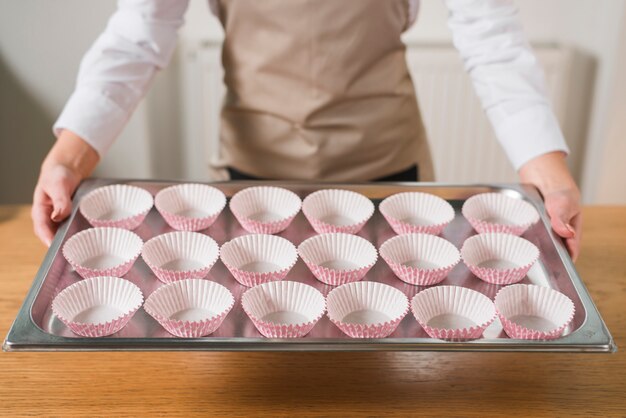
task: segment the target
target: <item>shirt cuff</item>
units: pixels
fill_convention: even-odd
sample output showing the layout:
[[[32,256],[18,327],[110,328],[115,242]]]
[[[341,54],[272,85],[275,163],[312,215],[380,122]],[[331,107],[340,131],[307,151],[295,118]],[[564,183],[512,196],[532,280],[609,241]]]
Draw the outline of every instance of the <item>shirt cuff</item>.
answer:
[[[487,112],[498,139],[515,169],[518,170],[527,162],[538,156],[551,152],[561,151],[569,155],[569,150],[557,120],[549,105],[541,104],[505,116],[500,113],[498,109],[493,109]]]
[[[58,137],[63,129],[68,129],[84,140],[95,149],[102,159],[127,122],[128,114],[105,95],[98,91],[83,89],[74,92],[71,96],[53,127],[53,134]]]

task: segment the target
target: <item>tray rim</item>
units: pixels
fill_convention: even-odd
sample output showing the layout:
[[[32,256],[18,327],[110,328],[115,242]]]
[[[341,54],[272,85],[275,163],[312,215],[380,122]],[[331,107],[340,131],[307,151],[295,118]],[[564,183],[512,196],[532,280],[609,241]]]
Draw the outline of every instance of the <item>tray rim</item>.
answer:
[[[578,329],[564,337],[553,341],[534,341],[510,339],[484,339],[462,342],[449,342],[425,338],[343,339],[326,338],[284,339],[229,337],[214,337],[191,339],[169,338],[118,338],[112,339],[72,338],[59,336],[47,333],[36,324],[31,315],[31,309],[52,264],[60,249],[70,224],[78,212],[78,200],[83,191],[97,184],[102,185],[117,183],[164,183],[173,184],[190,182],[179,180],[140,179],[115,179],[94,177],[82,181],[74,195],[72,213],[59,228],[47,252],[19,311],[3,343],[3,351],[231,351],[392,351],[523,352],[596,352],[611,353],[617,351],[617,346],[562,242],[551,229],[539,191],[533,185],[513,183],[480,183],[470,184],[423,182],[392,182],[383,184],[362,182],[340,183],[330,183],[299,181],[204,181],[199,183],[214,185],[258,185],[262,184],[317,187],[395,186],[454,188],[487,188],[504,192],[513,192],[536,207],[552,241],[585,310],[585,319]]]

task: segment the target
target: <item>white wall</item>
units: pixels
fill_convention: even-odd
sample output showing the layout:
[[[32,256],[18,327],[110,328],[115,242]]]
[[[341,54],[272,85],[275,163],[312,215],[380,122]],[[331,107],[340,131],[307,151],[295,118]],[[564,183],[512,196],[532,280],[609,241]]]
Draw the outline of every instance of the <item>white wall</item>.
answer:
[[[105,26],[108,17],[115,8],[114,0],[100,1],[68,0],[51,1],[39,0],[0,0],[0,202],[25,202],[30,201],[40,162],[54,140],[51,127],[72,90],[81,57]],[[142,105],[98,169],[100,175],[114,177],[147,177],[151,175],[148,141],[147,113]]]
[[[53,141],[50,127],[71,91],[81,56],[102,29],[115,6],[114,0],[87,1],[75,0],[58,0],[53,2],[41,0],[0,0],[0,201],[29,201],[39,162]],[[606,155],[610,154],[609,125],[615,130],[611,121],[616,119],[613,98],[620,33],[623,27],[625,6],[623,0],[518,0],[529,39],[534,42],[555,42],[571,44],[595,60],[595,84],[588,130],[587,151],[581,172],[581,180],[586,202],[626,201],[626,196],[602,191],[598,182],[626,176],[624,164],[614,164],[606,174],[603,163]],[[100,175],[120,177],[151,177],[174,178],[183,176],[184,155],[193,155],[193,150],[179,150],[172,138],[183,134],[181,118],[176,112],[178,106],[179,66],[175,63],[156,79],[155,87],[98,169]],[[440,0],[423,0],[417,24],[405,35],[409,39],[422,42],[450,42],[450,34],[446,26],[447,11]],[[210,14],[205,0],[192,0],[181,35],[182,43],[194,42],[200,39],[220,39],[223,34],[218,22]]]

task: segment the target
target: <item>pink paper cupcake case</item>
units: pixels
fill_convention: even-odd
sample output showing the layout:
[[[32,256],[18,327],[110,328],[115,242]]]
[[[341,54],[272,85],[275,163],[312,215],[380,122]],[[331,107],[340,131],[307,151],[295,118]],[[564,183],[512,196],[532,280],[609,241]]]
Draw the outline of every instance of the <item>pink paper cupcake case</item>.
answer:
[[[318,281],[329,285],[336,286],[362,280],[375,264],[378,257],[375,247],[368,241],[361,237],[345,233],[330,233],[313,236],[302,242],[298,248],[298,253]],[[359,267],[348,269],[333,269],[320,264],[333,258],[350,261]]]
[[[514,284],[522,280],[539,258],[539,249],[529,241],[511,234],[493,233],[486,233],[467,238],[461,250],[462,258],[465,264],[472,273],[480,279],[488,283],[502,285]],[[518,266],[509,268],[482,267],[480,263],[488,260],[490,257],[497,258],[512,262]]]
[[[375,264],[371,264],[358,269],[348,270],[335,270],[331,269],[311,263],[305,263],[316,278],[316,279],[325,284],[336,286],[358,281],[362,280]]]
[[[456,264],[444,268],[440,268],[425,270],[407,266],[393,262],[389,260],[385,260],[396,276],[406,283],[418,286],[431,286],[440,283],[445,279]]]
[[[177,231],[160,235],[153,238],[145,243],[142,252],[142,257],[146,263],[161,282],[166,283],[189,279],[201,279],[206,277],[211,269],[217,261],[219,257],[219,248],[217,243],[211,238],[205,235],[194,232],[184,231]],[[178,270],[163,268],[157,262],[158,258],[167,259],[163,256],[170,251],[175,251],[174,246],[178,251],[189,252],[189,257],[203,264],[201,268],[192,269]],[[202,254],[193,254],[195,251],[202,252]],[[149,252],[154,249],[154,255]],[[159,248],[153,248],[158,245]]]
[[[143,303],[143,296],[137,286],[121,278],[101,276],[87,279],[71,285],[59,293],[53,301],[52,308],[54,313],[73,333],[85,337],[101,337],[111,335],[123,329]],[[95,323],[79,322],[72,316],[78,314],[83,310],[90,308],[90,304],[99,300],[113,303],[117,302],[126,312],[109,321]]]
[[[79,275],[84,278],[89,278],[101,276],[123,277],[130,271],[135,262],[138,257],[138,254],[130,260],[122,264],[115,267],[103,269],[93,269],[79,265],[70,261],[70,263]]]
[[[189,183],[176,185],[165,188],[159,191],[154,200],[155,206],[168,225],[174,229],[182,231],[199,231],[209,228],[217,219],[226,205],[226,197],[220,190],[211,186],[200,184]],[[201,216],[189,216],[179,214],[186,210],[197,210]]]
[[[257,234],[276,234],[287,229],[295,217],[301,209],[302,201],[296,194],[289,190],[273,186],[258,186],[246,188],[240,191],[235,194],[230,201],[230,209],[237,220],[246,231]],[[260,213],[270,213],[275,215],[279,219],[267,220],[259,220],[254,217]]]
[[[383,214],[383,215],[396,234],[402,235],[403,234],[418,233],[422,233],[434,235],[440,235],[449,222],[444,222],[432,225],[414,225],[410,224],[394,219]]]
[[[170,334],[183,338],[199,338],[213,333],[219,328],[234,306],[235,300],[231,292],[220,284],[199,279],[184,279],[186,280],[171,283],[158,289],[149,297],[143,309],[158,322]],[[169,315],[173,314],[176,309],[190,307],[194,305],[204,306],[208,304],[218,312],[201,320],[186,320],[172,319]]]
[[[395,331],[401,321],[408,311],[408,308],[402,318],[380,324],[370,325],[352,324],[330,319],[343,333],[352,338],[386,338]]]
[[[295,262],[290,267],[273,272],[257,273],[259,272],[252,272],[239,269],[229,264],[224,263],[237,282],[247,287],[251,287],[270,282],[284,280],[287,275],[295,263]]]
[[[170,213],[160,211],[160,213],[168,225],[170,225],[173,229],[183,231],[200,231],[208,228],[215,223],[220,213],[205,217],[199,218],[189,218]]]
[[[294,266],[298,257],[296,248],[290,241],[278,236],[266,234],[252,234],[238,237],[226,243],[222,247],[220,258],[237,282],[248,287],[253,287],[264,283],[283,280]],[[272,261],[281,268],[272,271],[262,272],[246,270],[240,267],[251,262],[268,262]]]
[[[110,220],[102,220],[92,219],[86,218],[91,225],[95,227],[116,227],[131,230],[135,229],[143,222],[149,211],[139,214],[135,215],[131,217],[116,221]]]
[[[409,311],[409,303],[407,297],[399,290],[391,286],[380,283],[360,281],[346,284],[333,289],[327,296],[327,310],[329,319],[343,332],[351,338],[384,338],[393,333],[399,324]],[[374,323],[365,323],[351,322],[345,319],[350,314],[363,310],[383,311],[391,319],[387,321]]]
[[[411,310],[416,320],[428,335],[432,338],[447,340],[464,340],[480,338],[485,330],[496,319],[496,311],[492,301],[481,293],[458,286],[441,286],[430,288],[416,294],[411,301]],[[456,328],[443,328],[429,325],[429,321],[438,316],[447,313],[461,315],[471,319],[478,325]]]
[[[267,338],[299,338],[305,336],[311,331],[319,320],[323,316],[323,312],[317,317],[315,319],[304,324],[299,324],[293,325],[294,324],[285,325],[275,324],[261,320],[250,313],[246,311],[246,313],[250,318],[254,325],[261,334]]]
[[[67,240],[62,249],[62,254],[68,262],[81,277],[88,278],[103,276],[122,277],[128,273],[141,253],[143,242],[136,234],[125,229],[117,228],[102,228],[98,227],[84,230],[74,235]],[[125,258],[123,262],[114,266],[103,268],[94,268],[84,265],[85,260],[98,255],[107,253],[114,248],[117,256]]]
[[[301,338],[310,332],[325,313],[325,301],[323,295],[316,289],[304,283],[284,281],[277,283],[267,283],[248,290],[242,297],[242,308],[259,332],[267,338]],[[299,305],[301,310],[308,311],[309,321],[293,324],[283,324],[264,320],[259,317],[264,310],[259,304],[263,300],[281,310],[287,308],[287,305],[292,305],[291,308],[296,309]],[[266,292],[264,296],[254,301],[256,292]],[[308,300],[308,308],[304,308],[304,300]],[[285,297],[281,299],[281,292]]]
[[[114,227],[132,230],[136,229],[143,221],[153,206],[153,199],[151,194],[147,191],[138,187],[127,185],[117,184],[113,185],[101,187],[92,191],[83,197],[79,206],[79,210],[85,219],[94,227]],[[126,211],[133,214],[119,219],[107,219],[104,215],[111,207],[120,206],[126,207]]]
[[[467,265],[468,269],[476,276],[480,279],[488,283],[502,285],[507,285],[520,282],[526,275],[534,263],[517,268],[500,270],[489,268],[485,268],[471,265]]]
[[[281,232],[288,228],[292,222],[295,217],[295,215],[286,218],[279,221],[267,222],[262,222],[253,220],[242,216],[235,213],[234,215],[237,220],[246,231],[251,233],[266,234],[276,234]]]
[[[357,234],[364,226],[367,222],[367,220],[351,225],[346,226],[342,226],[332,225],[319,220],[318,219],[308,218],[309,222],[313,228],[318,234],[329,233],[340,233]]]
[[[532,205],[527,202],[520,199],[513,198],[500,193],[482,193],[471,197],[464,202],[462,209],[462,214],[478,233],[505,233],[520,236],[531,226],[539,220],[539,215]],[[493,218],[507,220],[506,224]]]
[[[352,191],[340,189],[323,189],[312,193],[304,199],[302,209],[305,216],[317,234],[332,233],[339,233],[356,234],[362,229],[375,212],[375,208],[370,199],[358,193]],[[326,217],[335,215],[341,216],[352,221],[348,224],[339,224],[325,221]]]
[[[136,312],[135,310],[112,321],[101,324],[86,324],[69,321],[60,318],[63,323],[75,334],[85,337],[94,338],[108,336],[114,334],[125,327]]]
[[[380,212],[392,228],[396,234],[422,233],[436,235],[442,234],[443,229],[455,218],[455,212],[451,205],[443,199],[431,194],[419,192],[403,192],[388,197],[382,201],[379,207]],[[406,220],[412,216],[416,216],[422,218],[422,222],[417,223]]]
[[[381,256],[389,266],[396,276],[406,283],[421,286],[429,286],[437,284],[444,280],[452,269],[460,262],[460,253],[453,244],[434,235],[426,234],[404,234],[392,238],[383,243],[379,250]],[[436,268],[422,268],[405,265],[402,260],[407,257],[411,251],[420,259],[435,260],[442,265]]]
[[[510,338],[532,340],[552,340],[560,338],[574,317],[575,307],[572,301],[566,296],[555,290],[535,285],[516,284],[502,289],[497,294],[495,300],[496,311],[505,332]],[[546,312],[540,312],[543,317],[551,315],[550,319],[557,318],[554,322],[559,324],[554,329],[547,331],[532,329],[517,323],[508,318],[512,312],[517,311],[521,313],[525,310],[538,309],[534,304]],[[517,292],[517,298],[506,299]],[[535,304],[529,303],[529,300],[534,300]],[[534,314],[539,312],[528,312]]]

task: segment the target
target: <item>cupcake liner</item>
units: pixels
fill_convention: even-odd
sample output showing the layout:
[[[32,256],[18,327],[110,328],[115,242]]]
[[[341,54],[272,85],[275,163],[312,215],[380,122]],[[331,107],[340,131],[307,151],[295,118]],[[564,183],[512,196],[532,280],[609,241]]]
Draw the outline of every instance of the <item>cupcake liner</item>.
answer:
[[[511,234],[497,233],[485,233],[468,238],[464,243],[461,251],[462,259],[472,273],[485,282],[503,285],[516,283],[522,280],[539,257],[539,249],[529,241]]]
[[[460,252],[453,244],[442,238],[427,234],[406,234],[393,237],[385,242],[380,248],[380,255],[399,279],[407,283],[415,285],[426,286],[437,284],[444,280],[449,273],[460,261]]]
[[[98,188],[92,191],[83,197],[79,206],[79,210],[91,225],[95,227],[115,227],[132,230],[139,226],[143,221],[153,205],[153,199],[151,194],[147,191],[141,188],[128,185],[117,184]]]
[[[427,289],[415,295],[411,302],[411,308],[413,315],[428,335],[433,338],[458,340],[475,339],[481,337],[485,329],[495,320],[496,312],[493,302],[486,296],[476,291],[458,286],[439,286]]]
[[[250,289],[243,294],[241,302],[244,310],[261,334],[269,338],[296,338],[301,337],[309,333],[325,312],[325,300],[323,294],[313,287],[302,283],[290,281],[282,281],[280,282],[269,282]]]
[[[230,204],[231,211],[235,217],[245,230],[251,233],[266,234],[275,234],[284,231],[291,223],[300,210],[301,206],[301,199],[294,193],[286,189],[272,186],[259,186],[244,189],[235,194],[232,198]]]
[[[409,304],[407,297],[399,290],[391,286],[375,282],[361,281],[343,285],[332,290],[327,297],[328,318],[343,332],[351,338],[383,338],[393,333],[401,321],[408,312]]]
[[[375,264],[377,260],[377,253],[375,248],[370,242],[359,236],[343,233],[328,233],[314,236],[302,242],[298,248],[298,253],[313,274],[320,282],[334,286],[362,280],[367,273]]]
[[[536,285],[516,284],[501,289],[496,296],[495,305],[497,312],[506,334],[511,338],[535,340],[549,340],[561,337],[563,333],[574,317],[575,309],[574,303],[565,295],[551,288]]]
[[[262,234],[253,234],[238,237],[224,244],[221,250],[221,260],[238,282],[243,285],[250,287],[269,282],[283,280],[296,263],[298,255],[295,247],[290,241],[277,236]]]
[[[184,231],[177,231],[156,236],[145,243],[142,250],[142,257],[160,281],[167,283],[187,279],[202,279],[207,275],[219,257],[219,248],[217,243],[211,238],[200,233]]]
[[[149,296],[144,306],[144,310],[157,321],[171,334],[183,338],[196,338],[206,336],[217,330],[233,307],[235,300],[230,291],[225,287],[215,282],[198,279],[186,279],[162,286]]]
[[[515,235],[522,235],[528,228],[539,220],[539,215],[533,206],[525,201],[499,193],[483,193],[471,197],[464,202],[462,209],[462,214],[477,232],[482,233],[496,232],[507,233]]]
[[[170,227],[177,230],[190,231],[197,231],[205,229],[211,226],[216,220],[226,205],[226,197],[219,189],[203,184],[181,184],[168,187],[158,192],[155,198],[155,206]]]
[[[86,337],[100,337],[114,334],[124,327],[143,303],[143,296],[139,288],[129,281],[116,277],[101,276],[88,279],[78,282],[66,288],[55,297],[52,304],[53,313],[75,334]]]
[[[307,196],[304,200],[302,209],[305,216],[316,232],[320,234],[325,233],[343,233],[354,234],[358,233],[372,216],[375,210],[374,204],[366,197],[358,193],[352,191],[336,189],[323,189],[315,192]]]
[[[64,245],[62,251],[65,258],[81,277],[86,278],[101,276],[111,276],[120,277],[125,275],[130,270],[141,251],[143,243],[138,235],[125,229],[105,227],[103,228],[90,228],[73,235]]]
[[[454,219],[455,214],[453,207],[446,201],[434,195],[420,192],[403,192],[391,196],[383,200],[380,205],[379,209],[396,234],[419,233],[425,233],[435,235],[439,235],[448,224]]]

